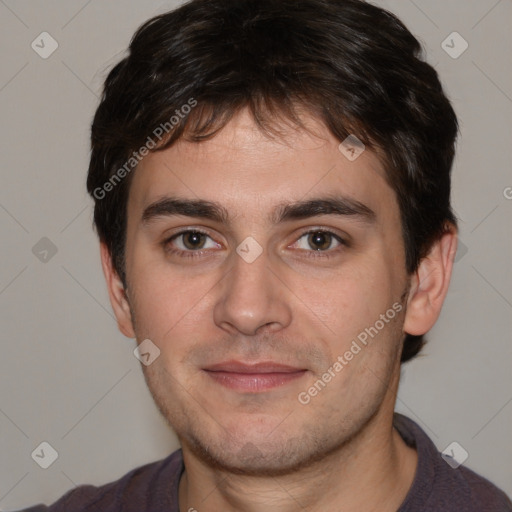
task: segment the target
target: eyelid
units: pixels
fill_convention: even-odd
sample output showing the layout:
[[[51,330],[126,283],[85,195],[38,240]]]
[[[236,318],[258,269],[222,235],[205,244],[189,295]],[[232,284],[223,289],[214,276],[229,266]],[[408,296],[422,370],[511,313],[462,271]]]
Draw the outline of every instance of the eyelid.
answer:
[[[323,229],[309,229],[301,234],[292,245],[297,244],[303,236],[320,231],[324,233],[328,233],[332,235],[339,244],[335,247],[324,250],[320,250],[297,248],[291,248],[290,257],[300,263],[328,264],[332,261],[334,262],[339,261],[339,258],[343,256],[345,250],[349,248],[350,244],[335,232],[325,228]],[[287,246],[287,249],[291,246]]]
[[[209,238],[214,238],[211,233],[212,232],[211,228],[207,227],[201,227],[193,225],[186,225],[182,226],[178,226],[170,229],[165,230],[162,236],[164,240],[169,240],[180,235],[191,232],[197,232],[205,235],[211,237]]]
[[[185,250],[172,246],[172,242],[177,238],[191,232],[196,233],[200,233],[208,238],[218,245],[223,245],[218,242],[205,230],[201,228],[190,226],[180,229],[170,235],[166,236],[162,242],[162,245],[166,252],[180,256],[189,257],[199,257],[206,253],[207,254],[212,252],[212,248],[192,250]]]
[[[211,238],[210,234],[204,230],[200,228],[190,227],[186,227],[188,228],[182,228],[181,230],[177,231],[166,237],[166,240],[169,241],[174,239],[181,235],[192,232],[195,232],[200,233]]]
[[[334,228],[325,226],[318,226],[310,227],[305,229],[304,231],[300,230],[299,235],[294,235],[294,243],[304,236],[307,235],[320,232],[325,234],[329,234],[338,241],[346,245],[350,245],[349,244],[350,237],[346,234],[340,232]]]

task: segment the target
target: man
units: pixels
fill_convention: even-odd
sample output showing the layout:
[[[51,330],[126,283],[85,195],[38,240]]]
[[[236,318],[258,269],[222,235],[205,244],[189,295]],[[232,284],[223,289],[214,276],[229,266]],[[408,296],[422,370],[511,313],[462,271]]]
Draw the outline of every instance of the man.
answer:
[[[401,364],[421,351],[423,337],[438,318],[448,288],[457,242],[456,220],[450,206],[450,175],[458,122],[433,69],[421,60],[419,43],[392,14],[359,0],[193,0],[176,10],[148,21],[135,33],[128,56],[111,70],[92,127],[92,151],[87,186],[96,203],[94,217],[101,244],[101,256],[111,301],[121,332],[137,339],[144,376],[159,409],[179,437],[183,448],[161,461],[134,470],[116,482],[101,487],[83,486],[71,491],[51,507],[33,507],[31,511],[149,511],[188,512],[268,511],[508,511],[512,504],[503,492],[467,468],[451,469],[419,426],[394,411]]]

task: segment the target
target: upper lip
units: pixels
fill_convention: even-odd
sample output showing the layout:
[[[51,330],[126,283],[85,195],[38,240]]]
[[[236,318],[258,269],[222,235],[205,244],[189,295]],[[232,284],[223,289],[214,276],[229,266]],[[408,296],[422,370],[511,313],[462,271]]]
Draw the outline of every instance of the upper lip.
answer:
[[[265,361],[254,363],[245,363],[232,360],[215,364],[204,368],[207,371],[211,371],[254,374],[259,373],[291,373],[306,370],[303,368],[295,367],[278,363],[271,361]]]

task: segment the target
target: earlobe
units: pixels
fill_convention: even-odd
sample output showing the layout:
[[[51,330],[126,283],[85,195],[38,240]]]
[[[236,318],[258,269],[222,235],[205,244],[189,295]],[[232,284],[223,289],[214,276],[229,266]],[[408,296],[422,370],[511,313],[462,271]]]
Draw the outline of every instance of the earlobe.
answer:
[[[429,331],[438,319],[450,282],[457,245],[457,231],[455,226],[450,225],[448,230],[432,246],[427,256],[421,260],[417,270],[411,277],[411,283],[403,331],[412,335],[422,335]]]
[[[130,307],[124,286],[118,274],[112,264],[110,253],[105,243],[100,242],[100,250],[102,266],[106,281],[111,304],[117,320],[119,330],[126,336],[130,338],[135,338]]]

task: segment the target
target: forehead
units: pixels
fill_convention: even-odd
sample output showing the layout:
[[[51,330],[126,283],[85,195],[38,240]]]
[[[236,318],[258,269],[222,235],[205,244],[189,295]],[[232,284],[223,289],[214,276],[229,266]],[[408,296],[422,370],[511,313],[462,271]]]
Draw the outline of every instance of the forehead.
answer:
[[[303,119],[307,129],[289,125],[279,126],[279,136],[271,136],[260,129],[246,110],[235,116],[214,138],[198,143],[181,139],[172,146],[163,151],[151,153],[140,163],[134,174],[130,189],[129,209],[141,212],[150,204],[167,195],[217,202],[222,204],[232,215],[246,216],[251,211],[268,213],[279,205],[328,194],[340,194],[365,204],[373,210],[378,211],[380,206],[395,202],[394,194],[386,182],[383,166],[374,152],[365,149],[356,159],[347,158],[347,151],[339,151],[340,144],[324,125],[311,117]]]

